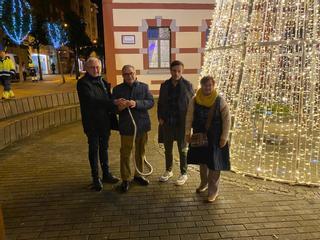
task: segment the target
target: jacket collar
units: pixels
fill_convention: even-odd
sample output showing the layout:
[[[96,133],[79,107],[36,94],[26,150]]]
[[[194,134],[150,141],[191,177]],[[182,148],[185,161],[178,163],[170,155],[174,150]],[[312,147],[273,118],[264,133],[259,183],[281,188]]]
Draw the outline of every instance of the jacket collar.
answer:
[[[134,84],[130,85],[125,82],[123,82],[124,85],[130,88],[133,88],[137,86],[138,82],[137,78],[133,83]]]
[[[88,72],[87,74],[86,72],[85,77],[91,81],[95,82],[99,82],[102,77],[102,76],[95,77],[91,76]]]
[[[183,83],[181,82],[185,81],[184,77],[182,76],[179,81],[179,83]],[[167,80],[167,83],[171,83],[172,82],[172,78],[171,78]]]

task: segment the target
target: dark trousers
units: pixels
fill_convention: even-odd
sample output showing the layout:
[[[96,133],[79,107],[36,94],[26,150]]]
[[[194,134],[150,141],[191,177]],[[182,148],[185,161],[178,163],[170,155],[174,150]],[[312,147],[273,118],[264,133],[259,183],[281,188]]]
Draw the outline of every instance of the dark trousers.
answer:
[[[11,89],[11,78],[6,76],[0,76],[0,80],[2,85],[3,85],[4,89],[4,91],[10,91]]]
[[[104,176],[109,174],[108,155],[108,143],[110,135],[110,134],[109,135],[108,133],[99,135],[93,134],[89,134],[87,135],[88,139],[89,151],[89,159],[91,170],[91,172],[92,178],[96,179],[99,178],[98,156],[99,157],[101,168]]]
[[[24,71],[23,74],[23,78],[25,82],[27,79],[27,72]]]
[[[163,128],[163,139],[165,149],[166,169],[168,171],[172,171],[173,161],[173,145],[174,141],[177,141],[178,151],[179,151],[180,165],[180,170],[181,174],[186,174],[187,172],[187,145],[185,141],[185,137],[180,134],[182,130],[178,127],[172,127],[164,125]]]

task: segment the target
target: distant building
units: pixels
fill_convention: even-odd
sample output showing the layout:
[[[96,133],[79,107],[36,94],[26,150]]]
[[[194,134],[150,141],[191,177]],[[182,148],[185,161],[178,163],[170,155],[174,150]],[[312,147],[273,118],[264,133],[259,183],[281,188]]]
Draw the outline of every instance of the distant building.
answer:
[[[90,1],[91,0],[71,0],[70,5],[71,9],[79,15],[84,21],[86,25],[86,32],[90,39],[93,43],[98,40],[97,16],[98,10],[98,6]]]
[[[133,64],[136,68],[139,80],[149,84],[150,88],[154,94],[158,94],[161,82],[169,77],[170,73],[169,68],[170,62],[174,60],[181,60],[185,66],[184,76],[191,81],[196,87],[203,60],[203,55],[210,23],[211,17],[214,7],[214,0],[155,0],[151,1],[143,0],[103,0],[104,30],[107,78],[114,85],[122,82],[121,69],[124,64]]]
[[[50,21],[59,21],[64,22],[64,13],[67,11],[73,11],[85,22],[85,30],[91,41],[95,44],[98,40],[98,31],[97,20],[98,6],[89,0],[58,0],[52,1],[34,0],[30,0],[31,5],[36,14],[42,15]],[[20,54],[22,58],[22,62],[28,63],[28,58],[33,60],[38,73],[39,66],[38,61],[38,54],[36,50],[31,47],[27,48],[28,42],[32,42],[32,37],[29,36],[25,41],[26,48],[21,51],[18,47],[14,46],[8,47],[8,51],[16,61],[16,70],[19,71],[19,65],[18,67],[19,60],[18,55]],[[59,73],[61,71],[57,62],[56,50],[50,45],[46,46],[42,45],[40,47],[40,62],[43,74],[52,74],[51,65],[53,62],[56,67],[55,73]],[[60,56],[62,69],[64,73],[68,73],[73,70],[74,54],[68,47],[65,46],[60,49]],[[81,61],[79,61],[80,69],[82,71],[83,66]],[[0,31],[0,40],[3,35]]]
[[[86,27],[85,29],[87,34],[92,42],[94,43],[98,38],[97,15],[98,9],[97,5],[93,3],[89,0],[59,0],[53,1],[48,4],[41,0],[30,0],[31,4],[32,5],[39,9],[40,13],[41,12],[47,13],[48,19],[54,21],[59,20],[64,23],[64,11],[74,11],[79,17],[83,19]],[[57,58],[56,53],[52,46],[41,46],[40,51],[40,60],[42,68],[43,74],[51,74],[52,72],[50,65],[54,63],[56,67],[56,73],[60,72],[59,66],[57,62]],[[70,51],[67,47],[63,47],[60,52],[60,56],[63,72],[67,73],[73,70],[74,58],[74,53]],[[38,70],[38,65],[37,54],[36,50],[30,48],[31,56]],[[80,70],[82,70],[82,62],[79,60]]]
[[[70,8],[67,0],[58,0],[52,1],[34,0],[30,0],[30,3],[34,10],[37,14],[42,15],[50,21],[55,21],[59,20],[59,21],[63,22],[64,15],[64,11]],[[53,63],[56,67],[55,73],[60,73],[61,69],[60,70],[58,65],[57,60],[56,50],[52,46],[48,45],[47,46],[41,45],[40,48],[40,55],[39,55],[42,72],[44,74],[52,74],[51,64]],[[64,73],[70,72],[71,67],[70,58],[70,53],[68,47],[63,47],[60,51],[60,56],[62,69]],[[38,74],[39,73],[38,56],[37,50],[30,47],[29,50],[30,56],[36,68]],[[29,41],[32,41],[32,37],[29,37]]]

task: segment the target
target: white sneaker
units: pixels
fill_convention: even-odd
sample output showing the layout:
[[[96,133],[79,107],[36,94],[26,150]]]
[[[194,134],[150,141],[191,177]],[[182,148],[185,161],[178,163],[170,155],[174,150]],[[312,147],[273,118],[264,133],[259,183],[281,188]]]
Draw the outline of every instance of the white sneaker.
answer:
[[[170,179],[173,175],[173,172],[171,171],[165,171],[163,175],[161,177],[160,175],[159,181],[161,182],[165,182],[169,180],[169,177]]]
[[[180,175],[176,182],[176,185],[180,186],[181,185],[185,184],[185,182],[186,182],[188,178],[187,174],[183,174],[181,175]]]

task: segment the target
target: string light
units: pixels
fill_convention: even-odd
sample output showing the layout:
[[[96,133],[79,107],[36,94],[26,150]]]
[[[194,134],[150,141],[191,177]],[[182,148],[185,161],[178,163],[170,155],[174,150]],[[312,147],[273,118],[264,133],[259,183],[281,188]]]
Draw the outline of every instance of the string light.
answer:
[[[232,162],[233,170],[240,173],[253,175],[268,179],[293,183],[307,184],[320,186],[320,44],[320,6],[319,1],[313,0],[254,0],[219,0],[213,14],[211,30],[206,49],[204,63],[201,75],[212,75],[216,79],[219,90],[228,101],[232,115],[232,128],[230,136]]]
[[[30,5],[27,1],[21,0],[0,0],[0,16],[2,29],[12,42],[18,45],[20,45],[30,32],[32,28],[32,20],[31,9]]]
[[[67,34],[60,24],[54,23],[47,23],[47,27],[48,31],[49,40],[55,49],[59,49],[60,48],[68,42]]]

